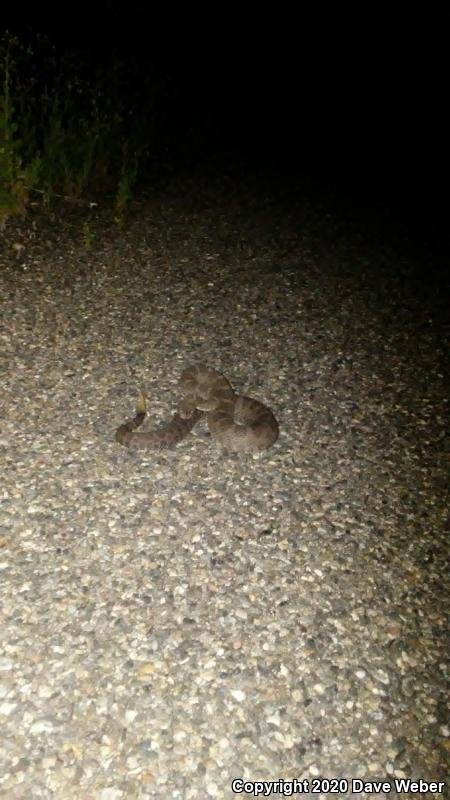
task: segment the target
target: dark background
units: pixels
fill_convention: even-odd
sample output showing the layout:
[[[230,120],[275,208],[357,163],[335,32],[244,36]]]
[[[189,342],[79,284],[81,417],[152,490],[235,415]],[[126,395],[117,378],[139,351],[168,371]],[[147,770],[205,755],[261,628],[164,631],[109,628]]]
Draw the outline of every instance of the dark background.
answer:
[[[3,13],[6,27],[21,32],[30,27],[48,34],[61,49],[74,48],[94,63],[113,51],[139,65],[142,75],[154,74],[155,80],[164,83],[164,100],[157,113],[164,115],[162,161],[170,160],[174,169],[213,160],[244,172],[254,170],[270,173],[287,186],[307,186],[316,193],[329,192],[357,211],[369,207],[388,220],[394,214],[415,231],[418,225],[437,236],[446,228],[447,156],[446,21],[444,15],[371,5],[347,10],[323,5],[289,10],[283,5],[268,8],[236,6],[170,7],[164,13],[156,5],[133,2],[98,2],[11,9]]]

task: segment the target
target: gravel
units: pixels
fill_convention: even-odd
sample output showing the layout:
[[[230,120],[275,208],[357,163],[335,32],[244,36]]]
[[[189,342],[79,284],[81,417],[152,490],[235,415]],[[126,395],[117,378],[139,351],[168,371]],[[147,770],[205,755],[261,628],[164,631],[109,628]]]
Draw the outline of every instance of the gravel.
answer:
[[[423,797],[426,793],[400,792],[396,779],[446,781],[450,754],[448,700],[448,466],[445,303],[435,276],[420,280],[427,265],[397,244],[348,228],[309,202],[288,209],[267,193],[220,191],[216,184],[170,188],[138,203],[125,231],[113,226],[108,209],[60,209],[45,219],[38,210],[27,221],[10,221],[3,232],[1,275],[2,430],[1,437],[0,575],[2,603],[0,635],[0,790],[6,798],[172,799],[252,797],[251,791],[232,793],[231,781],[309,781],[296,796],[331,797],[322,778],[348,781],[345,796],[364,796],[351,779],[390,782],[376,797]],[[203,420],[179,446],[167,452],[131,452],[114,443],[114,430],[133,412],[140,388],[149,398],[148,428],[170,417],[178,401],[177,381],[184,366],[201,361],[225,374],[235,389],[269,404],[280,424],[279,441],[257,457],[227,453],[210,438]],[[444,788],[425,797],[446,797]],[[266,796],[281,796],[275,786]]]

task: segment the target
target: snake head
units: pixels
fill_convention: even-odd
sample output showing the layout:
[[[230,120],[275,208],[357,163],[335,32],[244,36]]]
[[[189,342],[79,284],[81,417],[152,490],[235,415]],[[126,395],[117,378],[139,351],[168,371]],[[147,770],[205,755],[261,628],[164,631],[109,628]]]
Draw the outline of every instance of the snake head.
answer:
[[[180,403],[178,407],[178,411],[179,415],[182,419],[187,419],[191,418],[194,413],[195,409],[195,404],[191,398],[184,398]]]

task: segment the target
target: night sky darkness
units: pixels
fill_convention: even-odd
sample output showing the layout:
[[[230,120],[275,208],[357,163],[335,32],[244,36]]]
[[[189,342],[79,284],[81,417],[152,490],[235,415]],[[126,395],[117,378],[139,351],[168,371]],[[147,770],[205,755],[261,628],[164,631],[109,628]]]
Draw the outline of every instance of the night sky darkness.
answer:
[[[309,181],[310,185],[333,187],[356,206],[373,201],[389,217],[391,207],[410,216],[414,228],[418,218],[434,226],[443,213],[441,195],[446,184],[447,132],[444,122],[447,106],[445,19],[404,8],[394,12],[374,6],[348,9],[315,4],[290,11],[276,4],[263,11],[257,6],[210,5],[203,7],[163,8],[133,1],[124,3],[104,2],[52,5],[33,4],[29,11],[9,9],[4,16],[5,26],[19,31],[29,26],[49,34],[60,48],[72,47],[97,60],[113,46],[125,58],[137,60],[143,75],[151,69],[171,87],[166,132],[171,148],[196,162],[213,158],[235,164],[237,168],[278,173],[280,181]]]

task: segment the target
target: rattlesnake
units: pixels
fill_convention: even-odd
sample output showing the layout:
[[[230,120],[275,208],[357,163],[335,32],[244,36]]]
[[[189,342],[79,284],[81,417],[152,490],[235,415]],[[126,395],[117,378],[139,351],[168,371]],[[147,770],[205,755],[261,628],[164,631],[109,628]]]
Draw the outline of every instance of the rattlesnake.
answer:
[[[206,411],[209,429],[212,436],[228,449],[240,452],[255,453],[271,447],[278,437],[278,424],[269,408],[256,400],[235,394],[228,380],[220,373],[203,365],[195,365],[183,370],[179,386],[184,397],[171,421],[160,428],[149,432],[134,432],[142,423],[146,414],[145,397],[141,395],[135,417],[121,425],[117,430],[115,435],[116,441],[125,446],[136,449],[167,449],[177,444],[187,435],[201,417]]]

